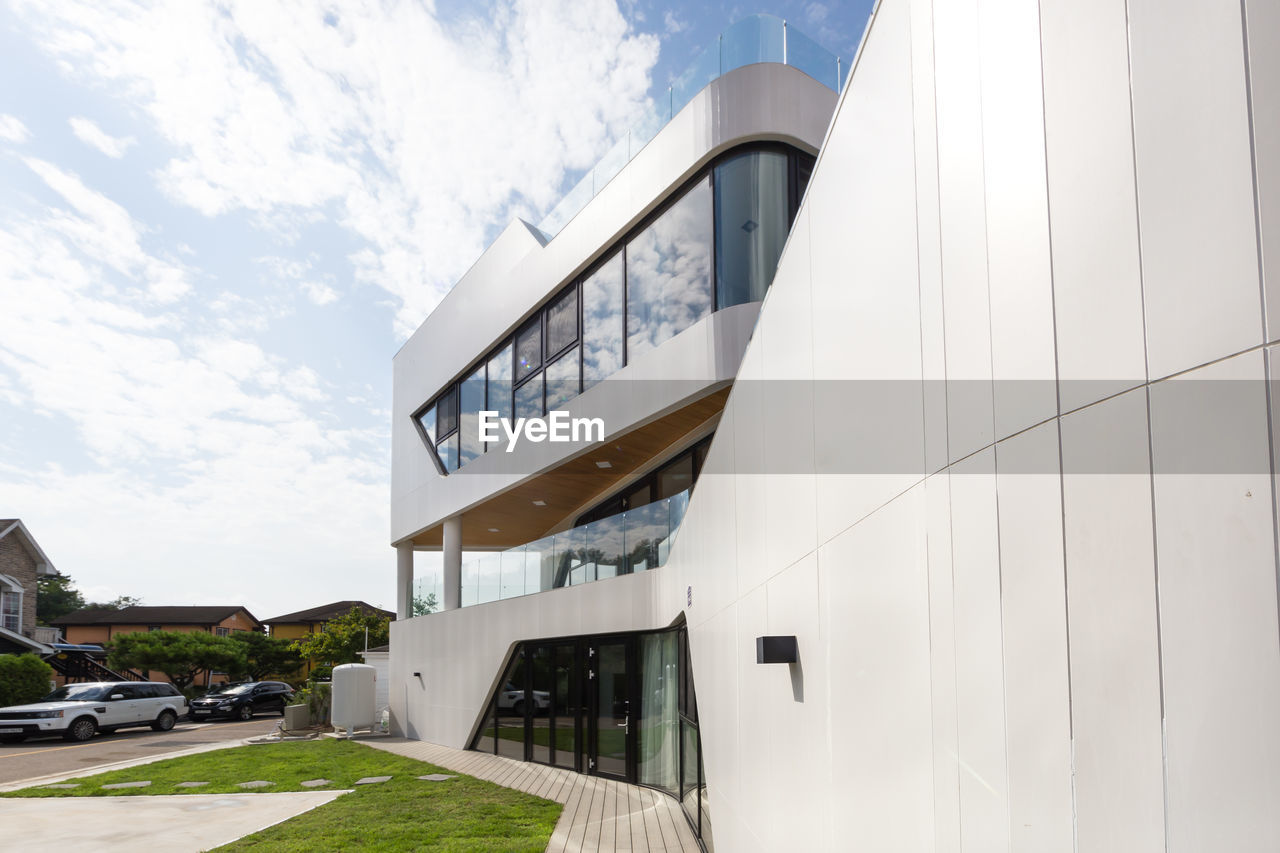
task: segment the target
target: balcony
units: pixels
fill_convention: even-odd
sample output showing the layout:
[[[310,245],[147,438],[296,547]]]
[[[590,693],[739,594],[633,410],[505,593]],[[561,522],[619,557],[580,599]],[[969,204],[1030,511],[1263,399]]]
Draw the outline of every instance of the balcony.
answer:
[[[848,70],[839,57],[826,50],[782,19],[769,15],[754,15],[737,22],[721,33],[648,109],[638,125],[625,134],[537,225],[547,241],[553,239],[622,168],[700,91],[719,77],[735,69],[758,63],[777,63],[793,67],[838,93]]]
[[[671,497],[545,537],[504,551],[483,554],[463,564],[461,571],[461,606],[466,607],[658,568],[666,563],[672,542],[687,509],[690,492],[686,490]],[[438,590],[435,580],[424,578],[414,582],[414,599],[420,601]]]

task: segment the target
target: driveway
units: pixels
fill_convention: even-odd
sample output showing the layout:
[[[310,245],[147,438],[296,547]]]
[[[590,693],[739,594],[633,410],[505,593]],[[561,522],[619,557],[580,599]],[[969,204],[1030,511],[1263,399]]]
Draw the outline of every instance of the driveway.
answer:
[[[31,740],[20,744],[0,744],[0,787],[24,780],[56,774],[84,774],[101,765],[163,755],[207,744],[242,739],[268,733],[276,728],[282,718],[274,715],[257,717],[247,722],[198,722],[181,721],[171,732],[154,732],[149,729],[126,729],[110,735],[99,734],[86,743],[69,743],[60,739]]]

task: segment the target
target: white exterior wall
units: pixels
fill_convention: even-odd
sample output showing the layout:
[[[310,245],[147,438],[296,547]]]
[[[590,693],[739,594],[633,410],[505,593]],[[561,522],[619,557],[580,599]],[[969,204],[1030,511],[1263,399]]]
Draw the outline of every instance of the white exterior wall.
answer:
[[[1263,274],[1274,194],[1276,81],[1245,78],[1274,64],[1280,35],[1265,4],[1130,3],[1065,2],[882,0],[840,107],[661,583],[660,604],[673,613],[693,586],[688,618],[717,850],[1156,851],[1275,850],[1280,844],[1280,641],[1267,396]],[[857,426],[875,414],[793,390],[785,412],[762,410],[752,379],[977,380],[922,389],[916,421],[897,424],[921,445],[920,472],[878,476],[830,473],[850,435],[887,442],[887,432]],[[1186,379],[1253,380],[1229,411],[1188,411],[1187,398],[1162,378],[1182,370]],[[754,664],[754,636],[796,634],[801,656],[796,671]],[[805,461],[786,476],[759,476],[750,456],[783,440]],[[1183,461],[1220,448],[1240,469],[1174,474]]]
[[[1280,847],[1280,677],[1274,464],[1278,454],[1266,387],[1275,354],[1276,222],[1280,33],[1271,4],[1096,0],[881,0],[837,113],[667,567],[658,571],[395,625],[393,672],[425,658],[450,667],[438,684],[440,711],[415,734],[455,745],[472,727],[510,641],[546,635],[661,627],[684,613],[690,634],[716,851],[1271,851]],[[831,392],[831,379],[920,382],[918,398],[885,415]],[[877,441],[920,448],[897,473],[834,473],[857,449],[874,459]],[[1189,409],[1177,383],[1236,380],[1243,403],[1229,410]],[[795,634],[799,665],[756,665],[755,636]],[[1179,474],[1180,462],[1212,451],[1238,464]],[[1004,380],[1031,380],[1028,394]]]

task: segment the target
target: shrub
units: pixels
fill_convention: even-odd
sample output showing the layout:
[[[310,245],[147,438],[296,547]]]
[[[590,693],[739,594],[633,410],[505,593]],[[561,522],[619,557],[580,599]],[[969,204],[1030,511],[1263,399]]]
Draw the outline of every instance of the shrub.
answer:
[[[36,702],[49,693],[53,669],[36,655],[27,653],[18,655],[0,655],[0,706],[20,705]]]
[[[294,697],[293,704],[305,704],[309,707],[311,723],[328,724],[331,707],[332,695],[332,684],[325,682],[318,682],[297,692]]]

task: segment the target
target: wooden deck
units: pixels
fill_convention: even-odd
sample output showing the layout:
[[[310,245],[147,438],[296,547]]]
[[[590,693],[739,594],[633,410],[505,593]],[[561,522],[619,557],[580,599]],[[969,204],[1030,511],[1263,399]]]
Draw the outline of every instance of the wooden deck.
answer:
[[[564,809],[548,844],[547,853],[700,853],[700,847],[676,800],[652,789],[594,777],[570,771],[473,751],[459,750],[401,737],[362,741],[369,745],[564,804]]]

